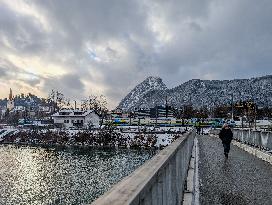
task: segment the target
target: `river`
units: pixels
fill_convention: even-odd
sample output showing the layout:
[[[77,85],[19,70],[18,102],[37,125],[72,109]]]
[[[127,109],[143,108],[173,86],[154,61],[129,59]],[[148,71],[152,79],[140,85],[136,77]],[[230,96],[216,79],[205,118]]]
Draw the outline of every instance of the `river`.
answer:
[[[132,172],[155,154],[155,151],[147,150],[111,149],[84,148],[40,147],[5,145],[0,145],[0,204],[19,204],[35,205],[76,204],[88,204],[108,190],[114,184]]]

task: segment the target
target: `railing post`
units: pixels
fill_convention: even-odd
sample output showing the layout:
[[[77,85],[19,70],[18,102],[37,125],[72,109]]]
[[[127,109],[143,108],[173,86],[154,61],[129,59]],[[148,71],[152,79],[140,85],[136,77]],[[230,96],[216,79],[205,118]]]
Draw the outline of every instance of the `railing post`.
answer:
[[[168,203],[168,194],[169,180],[169,176],[168,174],[169,170],[169,166],[165,166],[167,167],[164,169],[164,174],[163,179],[164,177],[163,190],[163,205],[167,205]]]
[[[157,205],[163,205],[163,192],[164,176],[163,178],[164,174],[163,176],[164,172],[163,171],[159,171],[158,176],[158,180],[157,184],[158,182],[157,191],[158,195],[157,196],[157,202],[156,200]],[[155,202],[154,205],[156,205]],[[153,203],[151,204],[153,205]]]
[[[177,203],[177,196],[176,183],[180,183],[175,179],[177,179],[176,176],[176,162],[175,158],[177,157],[173,157],[170,161],[169,165],[170,173],[170,183],[171,181],[170,187],[169,200],[170,204],[174,204],[173,205]]]
[[[176,180],[177,182],[181,182],[182,176],[182,165],[181,154],[181,150],[178,150],[176,154],[175,161],[176,159]],[[177,204],[181,204],[182,196],[182,195],[181,191],[177,193]],[[182,184],[180,183],[176,183],[176,189],[179,190],[183,190],[182,188]]]
[[[263,131],[253,130],[252,131],[246,130],[240,130],[237,129],[233,130],[234,135],[234,139],[236,139],[240,141],[242,143],[251,145],[260,148],[258,149],[263,149],[272,150],[272,132]]]

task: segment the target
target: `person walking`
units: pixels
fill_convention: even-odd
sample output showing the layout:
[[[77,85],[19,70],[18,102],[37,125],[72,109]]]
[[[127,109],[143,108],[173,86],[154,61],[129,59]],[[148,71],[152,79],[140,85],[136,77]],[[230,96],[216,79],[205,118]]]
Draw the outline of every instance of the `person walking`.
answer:
[[[233,138],[233,134],[228,124],[224,124],[219,134],[219,138],[223,141],[222,142],[224,149],[224,154],[226,158],[228,158],[228,154],[230,150],[230,144]]]
[[[196,123],[195,124],[196,130],[198,135],[200,135],[201,129],[200,125],[201,127],[200,123],[200,119],[197,119]]]

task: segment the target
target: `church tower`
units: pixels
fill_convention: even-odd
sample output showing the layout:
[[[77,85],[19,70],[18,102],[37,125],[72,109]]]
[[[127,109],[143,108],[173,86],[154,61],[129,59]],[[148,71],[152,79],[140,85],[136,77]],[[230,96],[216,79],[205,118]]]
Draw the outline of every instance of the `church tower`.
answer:
[[[7,104],[7,108],[10,112],[15,106],[14,101],[12,93],[12,89],[10,88],[9,98]]]

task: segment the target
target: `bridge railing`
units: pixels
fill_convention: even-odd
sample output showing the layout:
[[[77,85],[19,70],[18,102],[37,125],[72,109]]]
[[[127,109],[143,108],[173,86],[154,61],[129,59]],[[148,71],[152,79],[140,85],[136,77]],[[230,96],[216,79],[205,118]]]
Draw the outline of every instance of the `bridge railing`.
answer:
[[[92,203],[94,205],[143,205],[172,205],[181,204],[183,197],[184,186],[187,175],[190,159],[192,153],[193,143],[195,135],[195,130],[184,134],[167,147],[161,151],[151,159],[117,184],[109,191]]]
[[[234,139],[241,142],[242,143],[247,144],[263,149],[268,150],[272,150],[272,132],[263,131],[246,129],[233,129],[233,135]],[[219,134],[220,129],[215,129],[217,130],[211,130],[210,133],[215,134]]]

